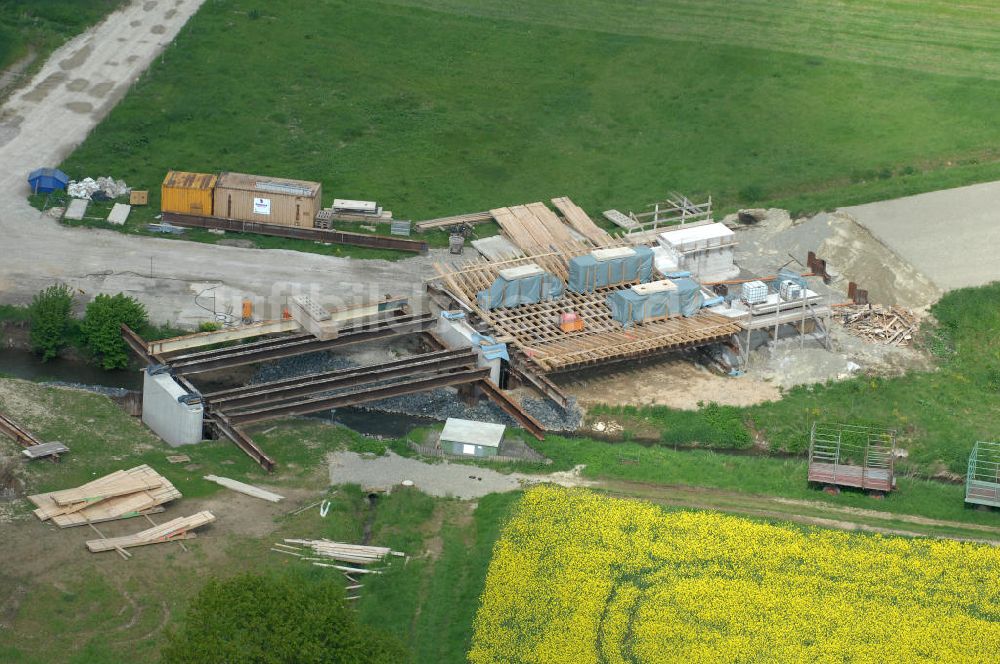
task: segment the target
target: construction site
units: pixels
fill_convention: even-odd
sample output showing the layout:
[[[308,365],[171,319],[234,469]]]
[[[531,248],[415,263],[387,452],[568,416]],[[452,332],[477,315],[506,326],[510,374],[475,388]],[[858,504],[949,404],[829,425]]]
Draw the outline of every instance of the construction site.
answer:
[[[345,614],[380,644],[399,640],[403,654],[370,661],[673,661],[664,651],[695,660],[723,636],[733,657],[768,658],[761,634],[745,634],[745,611],[778,628],[811,614],[779,652],[794,660],[858,653],[828,635],[829,628],[907,659],[923,653],[984,652],[997,641],[992,578],[1000,537],[1000,435],[996,346],[1000,266],[995,260],[997,183],[969,184],[991,169],[975,130],[951,143],[930,131],[925,155],[907,139],[945,118],[910,101],[945,96],[942,55],[924,72],[906,52],[910,112],[928,114],[922,123],[897,122],[881,88],[897,64],[840,62],[823,53],[745,48],[743,10],[719,8],[707,35],[734,14],[732,54],[709,59],[695,37],[644,32],[691,3],[656,3],[636,9],[570,2],[562,17],[524,2],[501,8],[466,2],[268,4],[126,2],[62,47],[27,54],[16,77],[0,88],[0,267],[0,519],[9,551],[0,578],[0,659],[6,661],[181,662],[183,642],[215,661],[328,661],[335,647],[282,651],[309,624],[338,639]],[[857,116],[810,107],[840,76],[859,88]],[[315,592],[242,602],[229,586],[270,579]],[[797,605],[785,599],[818,581],[845,592],[836,607],[821,592]],[[235,81],[245,69],[272,86],[248,96]],[[780,130],[787,107],[823,116]],[[853,591],[858,580],[879,579],[878,603]],[[216,638],[199,629],[205,607],[223,626]],[[949,625],[940,650],[925,625]],[[785,25],[780,6],[759,25]],[[936,573],[965,567],[961,583]],[[561,633],[555,612],[580,627]],[[852,22],[851,35],[875,30]]]

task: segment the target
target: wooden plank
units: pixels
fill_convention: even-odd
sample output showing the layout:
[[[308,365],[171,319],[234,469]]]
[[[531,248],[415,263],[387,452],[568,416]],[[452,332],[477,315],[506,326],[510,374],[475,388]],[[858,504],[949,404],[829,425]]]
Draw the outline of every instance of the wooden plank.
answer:
[[[254,497],[273,502],[278,502],[285,498],[280,495],[252,485],[228,478],[212,475],[207,475],[202,478],[235,491]]]
[[[56,455],[70,452],[69,448],[60,442],[56,442],[43,443],[30,446],[22,450],[22,454],[30,459],[37,459],[52,455]]]

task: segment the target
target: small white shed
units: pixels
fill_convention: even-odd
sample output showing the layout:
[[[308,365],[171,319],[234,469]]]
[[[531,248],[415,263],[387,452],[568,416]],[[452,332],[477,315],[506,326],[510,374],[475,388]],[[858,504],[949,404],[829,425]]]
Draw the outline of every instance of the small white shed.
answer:
[[[502,425],[454,418],[448,418],[440,436],[440,446],[446,452],[450,454],[484,457],[497,455],[501,444],[503,440],[506,427]]]

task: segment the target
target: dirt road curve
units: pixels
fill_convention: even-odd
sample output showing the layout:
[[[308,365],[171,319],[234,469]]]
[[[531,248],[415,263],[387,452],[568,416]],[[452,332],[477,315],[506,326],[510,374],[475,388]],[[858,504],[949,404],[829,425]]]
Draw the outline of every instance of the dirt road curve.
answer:
[[[58,165],[126,93],[129,87],[197,10],[204,0],[138,0],[56,51],[38,74],[0,109],[0,303],[24,303],[39,289],[56,281],[65,281],[88,295],[126,291],[143,299],[155,321],[195,324],[208,314],[194,303],[194,296],[213,285],[218,307],[238,306],[242,296],[256,295],[259,313],[266,298],[279,307],[287,295],[305,292],[329,304],[388,293],[414,294],[422,290],[421,278],[429,273],[431,258],[414,258],[401,263],[339,259],[295,252],[254,250],[127,236],[111,231],[66,228],[30,207],[24,199],[29,192],[25,177],[34,167]]]

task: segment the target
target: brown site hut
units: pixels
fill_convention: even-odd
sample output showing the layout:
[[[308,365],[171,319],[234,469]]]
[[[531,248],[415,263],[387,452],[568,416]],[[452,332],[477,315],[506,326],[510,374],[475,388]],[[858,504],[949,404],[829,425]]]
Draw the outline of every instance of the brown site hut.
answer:
[[[165,212],[197,216],[212,216],[213,210],[213,192],[216,185],[217,176],[213,174],[195,173],[170,170],[167,174],[161,186],[161,210]]]
[[[322,205],[321,183],[236,173],[223,172],[219,177],[215,187],[214,202],[214,216],[230,219],[287,226],[313,228],[314,220]]]

